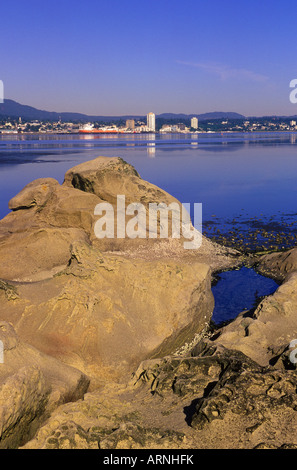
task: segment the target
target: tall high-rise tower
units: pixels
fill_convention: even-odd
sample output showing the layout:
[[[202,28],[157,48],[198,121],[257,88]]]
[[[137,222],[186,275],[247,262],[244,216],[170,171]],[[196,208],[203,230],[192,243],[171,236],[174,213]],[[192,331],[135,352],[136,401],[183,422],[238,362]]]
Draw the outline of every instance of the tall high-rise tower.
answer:
[[[196,117],[192,117],[191,122],[191,127],[195,129],[198,129],[198,119]]]
[[[147,126],[151,131],[155,131],[155,114],[151,112],[147,114]]]

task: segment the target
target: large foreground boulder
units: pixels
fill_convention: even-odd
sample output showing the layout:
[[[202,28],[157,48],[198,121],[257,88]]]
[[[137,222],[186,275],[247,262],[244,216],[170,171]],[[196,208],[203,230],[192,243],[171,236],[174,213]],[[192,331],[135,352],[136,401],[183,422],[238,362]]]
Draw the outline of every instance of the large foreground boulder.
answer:
[[[213,299],[211,291],[211,271],[214,266],[222,268],[238,263],[238,259],[228,256],[232,250],[224,250],[204,238],[199,250],[184,250],[182,239],[119,239],[97,239],[93,230],[98,217],[94,213],[95,205],[105,201],[116,208],[117,195],[125,195],[126,204],[140,201],[147,211],[150,202],[182,205],[177,200],[161,189],[143,180],[133,167],[119,158],[100,157],[68,170],[63,185],[50,178],[36,180],[25,187],[9,204],[12,212],[0,221],[0,255],[2,262],[0,266],[0,318],[13,324],[21,338],[41,351],[79,369],[92,378],[92,388],[107,380],[124,380],[142,359],[172,352],[184,342],[189,341],[209,323],[213,308]]]
[[[149,238],[132,240],[128,238],[98,239],[95,233],[95,225],[99,217],[93,214],[98,203],[107,202],[114,207],[116,229],[117,216],[117,195],[125,196],[125,207],[132,202],[141,203],[147,211],[150,203],[163,203],[167,205],[174,203],[182,210],[181,203],[161,189],[142,179],[133,167],[119,158],[100,157],[75,167],[66,173],[63,185],[51,178],[38,179],[29,184],[8,203],[11,211],[0,223],[0,279],[21,282],[33,282],[51,278],[65,269],[71,260],[73,243],[80,241],[104,251],[124,252],[131,257],[153,258],[172,257],[190,257],[203,263],[228,266],[233,263],[226,255],[237,253],[221,248],[204,238],[202,245],[198,250],[184,250],[183,239],[170,238],[170,226],[169,230],[169,239]],[[169,210],[169,222],[173,214]],[[126,216],[127,221],[134,217]]]

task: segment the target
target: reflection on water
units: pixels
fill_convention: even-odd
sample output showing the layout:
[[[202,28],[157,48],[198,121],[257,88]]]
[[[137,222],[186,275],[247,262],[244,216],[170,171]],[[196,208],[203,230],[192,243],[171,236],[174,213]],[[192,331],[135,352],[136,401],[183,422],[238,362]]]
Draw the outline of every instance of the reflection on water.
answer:
[[[156,153],[156,150],[155,143],[148,143],[147,146],[147,154],[149,157],[154,158]]]
[[[156,138],[156,134],[148,134],[148,136],[147,137],[149,142],[147,144],[147,153],[148,157],[153,158],[155,158],[156,154],[156,144],[155,142]]]
[[[230,146],[235,144],[239,146],[244,146],[268,144],[271,145],[296,144],[296,133],[258,133],[232,133],[210,134],[115,134],[31,134],[0,134],[0,147],[13,148],[35,148],[64,147],[87,147],[91,146],[100,147],[105,145],[112,146],[130,145],[134,142],[134,145],[141,146],[153,141],[159,146],[168,145],[173,145],[188,146],[193,141],[199,141],[199,144],[208,148],[211,146],[219,151],[224,151],[223,146]]]

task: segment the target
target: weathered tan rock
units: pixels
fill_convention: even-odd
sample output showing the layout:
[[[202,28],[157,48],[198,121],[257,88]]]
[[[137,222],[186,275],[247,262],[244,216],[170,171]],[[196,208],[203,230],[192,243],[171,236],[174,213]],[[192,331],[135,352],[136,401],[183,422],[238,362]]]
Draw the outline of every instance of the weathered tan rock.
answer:
[[[34,181],[26,185],[24,189],[9,201],[9,208],[13,211],[30,208],[35,206],[40,207],[44,206],[51,196],[55,190],[59,185],[58,181],[52,178],[41,178]]]
[[[115,206],[117,195],[125,195],[127,205],[131,202],[141,202],[147,209],[150,202],[176,203],[181,207],[180,203],[166,192],[141,179],[134,168],[119,158],[98,157],[90,162],[86,162],[68,171],[63,185],[50,178],[39,179],[29,184],[16,196],[10,201],[9,206],[13,211],[0,221],[0,278],[6,280],[33,282],[49,278],[65,269],[72,256],[72,244],[78,241],[93,245],[101,251],[115,251],[133,258],[188,257],[207,264],[215,263],[222,265],[234,264],[235,260],[230,260],[227,255],[237,253],[217,247],[203,237],[202,247],[198,250],[184,250],[182,239],[111,239],[97,239],[94,232],[94,226],[99,217],[94,215],[95,206],[104,200],[114,205],[116,217],[117,211]],[[169,211],[169,218],[173,215]]]
[[[0,449],[7,448],[16,448],[25,443],[34,436],[34,432],[42,422],[42,418],[45,414],[50,392],[50,388],[45,382],[44,376],[39,368],[27,366],[20,369],[14,374],[7,377],[5,381],[0,383]]]
[[[3,446],[19,446],[28,441],[25,448],[182,448],[297,447],[293,432],[296,427],[296,375],[292,365],[288,365],[288,344],[296,332],[297,274],[295,252],[263,258],[261,263],[277,277],[286,281],[273,295],[263,300],[251,317],[244,313],[213,336],[202,340],[191,351],[191,357],[179,357],[189,351],[189,346],[179,349],[184,343],[189,342],[208,325],[214,307],[210,286],[212,270],[235,266],[239,260],[235,251],[218,247],[204,238],[202,248],[193,253],[183,249],[181,240],[147,240],[104,243],[94,237],[94,206],[103,200],[115,204],[117,194],[125,194],[127,203],[140,201],[147,207],[150,202],[171,202],[176,200],[160,189],[142,180],[133,168],[122,160],[100,158],[68,170],[62,186],[52,179],[39,180],[29,185],[10,202],[13,212],[0,222],[0,255],[5,262],[0,268],[0,318],[12,322],[20,338],[7,327],[5,358],[10,361],[0,366],[0,400],[3,404],[2,424]],[[88,375],[91,379],[91,391],[75,403],[63,403],[81,398],[87,387]],[[48,412],[52,414],[43,426],[42,421]],[[128,383],[133,370],[137,371]],[[37,426],[42,426],[34,437]]]
[[[160,243],[163,244],[164,240],[149,239],[149,203],[165,203],[167,206],[174,202],[178,208],[177,216],[179,216],[182,210],[182,206],[180,202],[172,196],[156,186],[142,179],[133,167],[120,158],[111,158],[99,157],[91,161],[80,164],[66,172],[63,187],[71,190],[75,189],[88,194],[96,195],[100,201],[105,201],[113,206],[114,214],[114,225],[115,233],[117,233],[117,223],[118,215],[122,211],[118,208],[117,201],[118,196],[125,196],[125,210],[130,203],[141,203],[144,207],[146,211],[146,228],[147,237],[145,240],[145,252],[150,247]],[[113,252],[114,247],[120,246],[120,251],[123,251],[123,246],[129,247],[134,251],[139,245],[143,245],[143,240],[135,239],[131,241],[126,237],[124,244],[122,239],[104,240],[98,240],[95,235],[93,226],[90,235],[91,242],[102,249],[102,245]],[[171,231],[171,226],[173,214],[170,210],[168,214],[169,222],[169,236]],[[126,223],[134,217],[126,214],[125,217]],[[179,247],[181,243],[179,239],[175,245]],[[160,226],[157,224],[157,233],[159,233]]]
[[[132,166],[119,159],[100,158],[68,171],[63,186],[51,179],[38,180],[28,185],[10,203],[11,213],[0,222],[0,319],[11,322],[21,339],[11,333],[10,339],[6,338],[5,363],[1,370],[5,398],[10,385],[14,391],[3,415],[3,446],[17,446],[30,439],[41,422],[58,404],[80,398],[88,385],[87,375],[91,380],[91,390],[111,381],[126,382],[141,360],[169,354],[189,341],[208,324],[213,310],[213,297],[211,293],[211,269],[209,265],[224,267],[237,264],[236,253],[217,247],[205,239],[200,253],[185,253],[181,240],[120,240],[119,245],[113,240],[97,240],[94,234],[94,207],[103,200],[115,205],[117,194],[124,194],[128,203],[141,201],[147,209],[149,202],[164,202],[168,204],[176,200],[160,189],[142,180]],[[147,447],[163,441],[154,430],[128,422],[120,423],[120,429],[109,439],[101,440],[101,447],[123,446],[127,435],[132,435],[139,447],[138,435],[144,433]],[[96,438],[90,441],[89,433],[70,420],[59,432],[62,437],[57,441],[54,435],[51,445],[65,448],[98,446]],[[184,441],[177,431],[168,430],[168,442],[176,445]],[[22,392],[22,399],[17,393],[18,386]],[[14,411],[9,418],[9,409]]]
[[[0,339],[4,347],[3,358],[3,363],[0,363],[0,448],[17,447],[28,440],[34,433],[38,425],[59,405],[68,401],[74,401],[82,398],[89,385],[89,379],[79,371],[64,364],[53,358],[42,353],[20,340],[10,323],[0,321]]]
[[[132,381],[124,387],[109,384],[102,390],[86,394],[84,401],[63,405],[59,407],[31,441],[26,444],[24,448],[39,449],[65,448],[72,449],[84,448],[89,449],[207,449],[297,448],[297,440],[295,430],[297,423],[296,408],[297,404],[296,393],[297,380],[295,371],[282,371],[267,367],[261,367],[240,352],[215,346],[212,341],[204,340],[199,356],[185,357],[165,357],[141,363]]]
[[[28,342],[47,354],[52,355],[77,368],[94,378],[109,379],[118,379],[132,370],[140,360],[154,353],[173,350],[203,328],[210,318],[213,307],[213,299],[210,290],[211,277],[209,267],[198,263],[190,265],[167,261],[150,261],[130,260],[113,256],[102,255],[96,250],[84,244],[77,244],[73,250],[73,257],[69,267],[63,273],[43,283],[21,284],[16,286],[15,300],[11,299],[10,291],[5,284],[0,292],[1,301],[0,310],[1,318],[13,321],[18,334]]]
[[[134,168],[119,158],[100,157],[69,170],[62,186],[52,179],[40,179],[26,186],[9,204],[13,211],[0,222],[0,278],[4,279],[0,285],[0,318],[12,322],[21,338],[41,351],[81,370],[91,377],[94,386],[101,380],[122,380],[144,358],[169,353],[203,329],[209,320],[213,309],[213,298],[211,292],[211,265],[226,266],[239,261],[227,255],[232,252],[217,247],[205,239],[200,250],[185,250],[180,239],[156,240],[119,240],[127,244],[115,250],[110,246],[115,240],[109,240],[109,246],[94,236],[94,207],[102,200],[114,205],[118,194],[126,195],[126,203],[142,202],[147,209],[149,202],[164,202],[168,204],[176,200],[164,191],[142,180]]]
[[[14,233],[4,240],[0,241],[0,255],[1,259],[0,276],[2,279],[20,282],[34,282],[53,277],[56,273],[60,272],[66,268],[72,256],[72,244],[74,240],[88,242],[87,235],[83,231],[73,228],[60,229],[46,227],[33,229],[24,232]]]
[[[66,268],[72,255],[72,243],[76,241],[82,241],[88,244],[94,222],[94,207],[100,201],[96,196],[71,188],[65,189],[54,180],[50,179],[39,179],[29,184],[15,197],[10,202],[10,207],[14,210],[0,222],[0,255],[2,262],[0,268],[0,278],[8,280],[31,282],[49,278]]]
[[[257,264],[257,268],[261,273],[270,275],[281,281],[285,279],[287,275],[297,270],[297,248],[295,248],[285,252],[273,253],[263,256],[258,260]]]
[[[162,202],[169,203],[177,200],[172,196],[156,186],[142,179],[134,168],[122,159],[116,157],[107,159],[106,157],[99,157],[94,160],[77,165],[66,172],[63,185],[67,187],[73,187],[82,191],[95,194],[102,200],[115,204],[118,195],[125,195],[127,203],[140,202],[146,205],[150,202]]]

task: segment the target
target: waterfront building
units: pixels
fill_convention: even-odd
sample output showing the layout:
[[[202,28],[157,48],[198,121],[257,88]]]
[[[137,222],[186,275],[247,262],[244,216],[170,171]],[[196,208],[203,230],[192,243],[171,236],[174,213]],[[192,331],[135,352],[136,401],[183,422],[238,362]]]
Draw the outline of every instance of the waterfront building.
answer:
[[[155,131],[155,114],[151,112],[147,114],[147,126],[150,131]]]
[[[132,130],[136,129],[135,128],[135,123],[134,119],[130,119],[126,120],[126,128]]]
[[[192,117],[191,120],[191,127],[195,129],[198,129],[198,119],[196,117]]]

